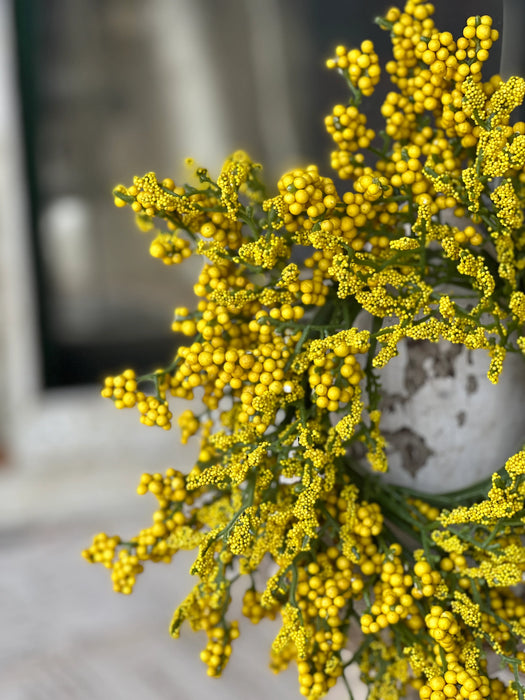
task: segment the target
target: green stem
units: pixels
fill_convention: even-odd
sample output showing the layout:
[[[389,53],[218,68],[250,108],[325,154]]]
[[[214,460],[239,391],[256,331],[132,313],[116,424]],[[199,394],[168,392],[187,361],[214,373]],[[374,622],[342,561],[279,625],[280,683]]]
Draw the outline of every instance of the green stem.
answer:
[[[348,693],[349,697],[350,700],[354,700],[354,696],[352,692],[351,688],[345,676],[344,671],[343,671],[342,675],[342,679]]]

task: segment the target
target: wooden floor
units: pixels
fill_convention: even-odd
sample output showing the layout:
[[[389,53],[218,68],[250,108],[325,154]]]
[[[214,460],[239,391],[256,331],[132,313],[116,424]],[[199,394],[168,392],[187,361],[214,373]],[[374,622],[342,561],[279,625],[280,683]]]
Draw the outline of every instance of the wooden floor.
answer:
[[[99,529],[127,534],[136,532],[143,524],[134,512],[118,512],[104,504],[94,513],[79,508],[73,513],[43,514],[36,519],[28,514],[27,523],[20,513],[15,527],[0,519],[0,700],[188,700],[295,699],[300,697],[294,670],[275,677],[267,667],[268,650],[277,629],[269,622],[254,626],[247,622],[243,625],[230,665],[222,679],[208,679],[198,653],[204,645],[204,636],[187,630],[180,640],[172,640],[168,634],[168,625],[174,608],[191,587],[191,579],[187,573],[190,559],[179,559],[179,567],[156,564],[144,573],[132,597],[121,596],[112,592],[108,572],[100,567],[90,566],[80,557],[80,552]],[[0,485],[0,509],[8,506],[6,499],[16,492]],[[344,687],[335,686],[329,700],[341,700],[348,697]],[[96,498],[86,492],[85,500],[96,504]],[[25,507],[33,501],[26,491],[24,499]],[[37,481],[31,485],[35,490],[35,504],[39,486]],[[363,697],[357,690],[356,700]]]

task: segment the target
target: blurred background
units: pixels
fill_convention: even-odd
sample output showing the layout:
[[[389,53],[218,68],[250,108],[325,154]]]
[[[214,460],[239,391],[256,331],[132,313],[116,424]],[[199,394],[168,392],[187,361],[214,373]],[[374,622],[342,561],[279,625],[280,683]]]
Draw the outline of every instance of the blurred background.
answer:
[[[0,0],[0,380],[3,390],[0,405],[0,593],[3,626],[0,638],[0,697],[4,700],[187,698],[244,698],[248,687],[251,697],[299,697],[294,672],[275,678],[266,668],[267,652],[276,627],[247,628],[222,682],[208,680],[197,655],[204,639],[188,632],[181,642],[170,641],[166,630],[173,609],[191,587],[188,558],[177,565],[149,567],[131,599],[113,594],[107,572],[85,565],[79,555],[96,531],[134,535],[150,518],[154,504],[133,494],[141,472],[191,468],[192,449],[178,446],[178,434],[141,427],[134,412],[119,412],[98,397],[101,378],[129,367],[148,370],[169,362],[177,342],[169,331],[174,306],[192,304],[192,283],[197,269],[190,263],[170,269],[148,256],[148,236],[136,230],[130,210],[118,211],[112,203],[111,188],[149,170],[181,182],[187,175],[183,162],[188,155],[217,174],[224,157],[241,147],[263,165],[269,184],[290,167],[316,162],[328,175],[330,140],[323,130],[323,116],[348,97],[342,80],[323,66],[338,42],[351,46],[371,37],[383,62],[389,58],[389,37],[370,21],[391,5],[379,0],[151,0]],[[457,36],[469,14],[491,14],[503,38],[494,48],[491,69],[506,75],[525,72],[525,9],[521,0],[447,0],[437,3],[436,24]],[[346,697],[339,687],[332,697]]]

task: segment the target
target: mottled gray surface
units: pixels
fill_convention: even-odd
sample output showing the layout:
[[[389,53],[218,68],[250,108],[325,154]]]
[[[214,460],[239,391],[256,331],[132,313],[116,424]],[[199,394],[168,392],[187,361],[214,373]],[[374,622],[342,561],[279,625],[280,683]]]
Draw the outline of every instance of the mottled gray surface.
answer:
[[[121,477],[122,494],[118,508],[108,499],[97,507],[97,496],[85,481],[83,495],[84,508],[67,513],[67,501],[55,500],[53,517],[49,510],[38,514],[27,512],[26,523],[13,528],[0,520],[0,700],[189,700],[204,698],[208,700],[262,700],[269,697],[290,699],[300,698],[295,670],[276,676],[267,668],[268,650],[277,630],[276,623],[264,622],[257,626],[243,621],[230,666],[221,680],[207,678],[199,653],[205,644],[205,635],[185,629],[179,641],[169,638],[168,627],[174,608],[191,588],[192,580],[188,573],[191,555],[181,554],[173,565],[155,564],[146,569],[131,597],[113,594],[108,571],[99,566],[89,566],[79,554],[90,541],[93,534],[103,529],[110,533],[133,534],[147,523],[153,503],[133,495],[134,478],[127,493],[124,487],[128,478],[120,469]],[[17,488],[7,484],[21,481],[14,472],[0,478],[0,510],[6,497],[17,498]],[[35,502],[44,485],[35,478],[24,484],[25,503]],[[330,695],[330,700],[341,700],[347,696],[343,687],[337,686]],[[52,473],[46,480],[46,489],[53,492]]]
[[[522,398],[525,387],[525,364],[521,356],[508,353],[498,385],[494,385],[486,378],[491,359],[485,350],[467,351],[464,347],[443,341],[437,343],[408,341],[398,344],[399,354],[379,372],[382,394],[382,411],[381,428],[387,440],[386,451],[389,463],[389,472],[384,479],[420,490],[446,491],[465,487],[489,475],[501,467],[510,456],[520,449],[525,439],[525,414],[522,407]]]
[[[265,667],[263,650],[268,648],[271,637],[269,625],[247,630],[238,643],[234,659],[222,682],[207,678],[198,654],[206,636],[189,631],[178,641],[168,636],[168,626],[175,604],[191,586],[187,571],[189,558],[182,559],[180,567],[155,565],[146,571],[131,598],[113,594],[108,573],[100,567],[89,566],[80,558],[80,551],[100,522],[69,522],[66,526],[49,524],[32,530],[4,531],[0,539],[2,566],[0,597],[2,601],[2,634],[0,640],[0,697],[5,700],[80,700],[96,698],[102,700],[140,700],[144,698],[244,698],[253,681],[265,693],[251,692],[252,697],[266,697],[269,692],[278,697],[297,697],[293,674],[276,678]],[[133,524],[128,516],[118,529],[133,531]],[[109,530],[117,529],[113,516]]]

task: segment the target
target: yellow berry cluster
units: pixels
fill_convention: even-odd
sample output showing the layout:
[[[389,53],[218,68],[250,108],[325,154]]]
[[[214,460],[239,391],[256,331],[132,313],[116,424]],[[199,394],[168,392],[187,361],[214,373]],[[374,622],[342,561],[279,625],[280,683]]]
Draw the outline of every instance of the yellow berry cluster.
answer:
[[[113,399],[116,407],[120,409],[127,407],[132,407],[136,405],[138,401],[144,401],[145,395],[141,392],[137,392],[137,382],[135,370],[127,369],[122,374],[106,378],[104,384],[101,394],[104,398],[109,398]]]
[[[329,69],[337,68],[346,76],[351,85],[355,86],[364,96],[369,96],[373,93],[375,85],[379,82],[381,71],[379,63],[379,58],[374,49],[373,41],[366,40],[361,43],[360,48],[348,49],[341,45],[336,47],[335,52],[336,57],[333,59],[328,59],[326,64]]]
[[[263,618],[275,619],[278,609],[277,604],[272,607],[263,607],[261,603],[262,597],[261,593],[252,588],[248,588],[245,592],[242,603],[242,614],[254,624],[258,624]]]
[[[211,213],[210,220],[202,225],[199,230],[200,235],[205,239],[213,239],[214,242],[224,246],[229,246],[234,248],[239,246],[242,239],[240,222],[232,222],[223,212],[217,211]]]
[[[481,698],[492,697],[488,678],[471,672],[463,668],[458,664],[452,664],[443,676],[439,675],[432,677],[426,684],[421,687],[419,692],[421,700],[445,700],[449,698],[456,700],[483,700]]]
[[[442,606],[432,606],[429,613],[425,618],[425,624],[431,637],[447,652],[452,652],[457,648],[458,642],[459,626],[451,612],[447,610],[443,610]]]
[[[141,400],[138,401],[137,406],[141,414],[140,422],[148,426],[152,426],[156,425],[166,430],[171,429],[171,421],[172,415],[165,397],[161,394],[159,398],[151,396],[146,396]]]
[[[422,558],[414,564],[414,569],[415,581],[412,593],[415,598],[420,598],[422,597],[429,598],[435,595],[437,587],[442,583],[442,577],[439,571],[433,569],[429,562]]]
[[[146,473],[142,475],[137,491],[138,495],[143,495],[149,492],[154,494],[158,498],[161,503],[161,507],[166,507],[170,503],[180,501],[184,501],[188,495],[185,486],[185,478],[182,473],[170,467],[164,476],[160,473],[150,474]]]
[[[189,241],[175,235],[167,233],[163,233],[158,235],[150,245],[150,253],[152,257],[159,259],[166,265],[179,264],[191,256],[191,247]]]
[[[385,128],[372,130],[366,102],[382,72],[371,40],[352,50],[339,45],[327,65],[345,76],[351,94],[334,106],[324,124],[335,144],[330,161],[344,188],[314,165],[285,172],[269,197],[260,178],[260,167],[240,150],[227,159],[217,177],[198,167],[190,184],[181,187],[150,172],[114,189],[115,204],[131,206],[141,230],[153,232],[150,255],[171,265],[199,255],[203,262],[194,282],[195,305],[176,308],[172,328],[180,343],[167,367],[138,378],[132,369],[106,379],[102,394],[119,408],[136,407],[144,424],[170,429],[172,420],[168,397],[197,401],[177,418],[182,443],[198,442],[193,466],[143,474],[136,492],[158,499],[151,523],[129,539],[98,534],[83,556],[110,569],[115,590],[129,594],[145,562],[169,562],[179,550],[198,550],[191,572],[199,581],[176,610],[170,630],[176,638],[184,622],[208,635],[201,657],[212,677],[222,675],[239,630],[230,610],[231,597],[244,590],[241,614],[254,623],[279,616],[280,627],[271,649],[271,666],[276,672],[296,663],[301,695],[313,700],[326,696],[350,664],[357,664],[372,700],[404,697],[411,687],[425,700],[497,698],[503,700],[525,696],[525,607],[520,587],[525,573],[523,502],[525,495],[525,452],[519,452],[486,484],[452,494],[423,494],[384,481],[378,473],[388,471],[388,435],[381,430],[381,372],[404,342],[445,342],[487,355],[487,377],[496,384],[508,353],[525,353],[525,235],[525,125],[512,115],[525,98],[525,79],[482,76],[496,33],[488,16],[469,17],[459,37],[434,25],[434,5],[423,0],[407,0],[403,8],[391,8],[377,23],[391,34],[393,58],[385,64],[389,85],[379,107]],[[498,655],[514,674],[513,685],[493,677],[490,655]],[[155,387],[151,395],[139,389],[148,382]]]
[[[121,549],[116,560],[113,564],[111,576],[114,591],[127,595],[131,594],[136,581],[136,576],[143,571],[143,567],[136,555],[130,553],[125,549]]]
[[[296,592],[297,605],[302,614],[313,648],[308,660],[298,662],[299,688],[301,694],[308,697],[322,697],[336,682],[342,671],[342,665],[337,654],[345,646],[347,638],[343,628],[342,612],[351,597],[359,599],[363,585],[361,578],[352,575],[352,563],[334,547],[306,567],[299,570]]]
[[[459,230],[454,233],[454,238],[456,242],[462,245],[467,244],[477,246],[483,244],[483,236],[472,226],[466,226],[463,230]]]
[[[325,117],[325,126],[327,131],[332,137],[338,148],[342,151],[354,152],[368,147],[375,136],[375,132],[371,129],[367,127],[367,119],[365,114],[359,112],[358,108],[354,105],[345,106],[339,104],[334,107],[331,115]]]
[[[277,186],[290,215],[296,217],[305,214],[311,219],[319,217],[335,208],[338,202],[334,183],[331,179],[320,175],[317,166],[312,165],[304,169],[298,169],[286,174],[278,181]],[[288,223],[286,217],[284,223]]]
[[[347,404],[354,394],[354,387],[358,385],[363,377],[363,373],[357,359],[350,351],[347,345],[343,343],[335,348],[335,350],[315,359],[309,370],[309,384],[315,396],[316,405],[321,408],[325,408],[330,411],[337,411],[341,404]]]
[[[147,395],[137,389],[138,383],[134,370],[128,369],[119,375],[106,377],[101,394],[104,398],[112,398],[115,405],[118,409],[137,407],[141,415],[140,422],[150,427],[156,425],[167,430],[171,428],[171,422],[172,415],[165,398],[165,388],[159,387],[159,398]]]
[[[433,522],[437,519],[440,513],[439,509],[425,501],[419,498],[412,498],[408,499],[408,503],[415,508],[418,514],[421,514],[422,518],[422,522],[426,523],[427,521]]]
[[[82,552],[83,557],[88,561],[92,563],[101,563],[107,568],[112,568],[116,550],[120,543],[120,537],[116,536],[109,537],[106,533],[100,533],[95,535],[91,546]]]
[[[238,624],[234,622],[230,629],[226,630],[221,626],[212,627],[207,630],[208,640],[206,647],[201,651],[200,656],[201,660],[206,664],[208,677],[216,677],[220,676],[230,657],[232,652],[232,647],[230,642],[238,638],[239,634]]]
[[[365,634],[375,634],[379,631],[406,619],[408,628],[417,632],[422,626],[422,620],[418,609],[410,592],[413,580],[410,574],[406,573],[402,562],[399,556],[402,550],[400,544],[391,545],[390,551],[382,562],[379,580],[374,586],[374,602],[370,608],[370,612],[361,616],[361,628]]]

